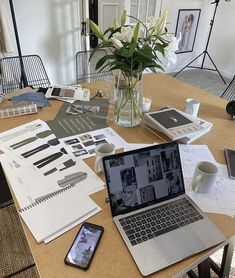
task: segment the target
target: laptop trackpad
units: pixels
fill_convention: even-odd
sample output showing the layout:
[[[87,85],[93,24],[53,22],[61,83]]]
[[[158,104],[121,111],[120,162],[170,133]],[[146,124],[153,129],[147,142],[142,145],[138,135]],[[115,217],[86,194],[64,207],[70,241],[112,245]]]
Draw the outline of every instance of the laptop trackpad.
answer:
[[[169,263],[172,263],[178,261],[204,249],[205,247],[204,243],[200,240],[190,227],[185,227],[171,232],[159,237],[158,240],[158,244],[160,248],[161,251]]]

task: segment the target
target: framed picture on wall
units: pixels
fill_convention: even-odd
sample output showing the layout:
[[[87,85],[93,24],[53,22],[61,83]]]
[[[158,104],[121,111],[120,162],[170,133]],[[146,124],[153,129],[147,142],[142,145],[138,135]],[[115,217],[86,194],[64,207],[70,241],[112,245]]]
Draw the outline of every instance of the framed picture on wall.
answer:
[[[193,51],[198,25],[201,11],[201,9],[180,9],[178,12],[178,16],[177,21],[175,35],[178,39],[180,36],[180,32],[181,34],[181,39],[179,43],[179,48],[176,52],[176,53],[180,53],[191,52]]]

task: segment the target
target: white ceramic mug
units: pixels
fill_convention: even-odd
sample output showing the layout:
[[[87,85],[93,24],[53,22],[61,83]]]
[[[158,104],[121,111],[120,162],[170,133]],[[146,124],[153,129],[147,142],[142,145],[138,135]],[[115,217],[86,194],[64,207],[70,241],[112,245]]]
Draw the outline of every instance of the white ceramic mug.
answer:
[[[95,163],[95,167],[94,165],[95,171],[96,173],[100,173],[103,169],[102,158],[106,156],[111,155],[115,153],[115,148],[113,144],[107,143],[102,144],[98,145],[95,152],[96,152]]]
[[[193,190],[200,193],[204,193],[209,191],[215,182],[217,177],[218,171],[218,169],[216,165],[210,162],[206,161],[202,161],[197,164],[192,181],[191,185]]]
[[[191,98],[187,98],[185,101],[185,113],[189,114],[195,117],[197,117],[200,105],[200,101],[196,99]]]

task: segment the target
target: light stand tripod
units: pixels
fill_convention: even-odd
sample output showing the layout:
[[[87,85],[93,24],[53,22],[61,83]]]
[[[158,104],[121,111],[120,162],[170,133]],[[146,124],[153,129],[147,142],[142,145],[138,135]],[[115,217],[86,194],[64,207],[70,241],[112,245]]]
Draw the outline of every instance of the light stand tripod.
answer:
[[[19,56],[19,59],[21,71],[21,77],[20,82],[21,80],[20,87],[21,89],[22,87],[23,84],[23,87],[27,87],[28,86],[28,82],[25,71],[22,55],[20,43],[19,38],[17,26],[16,21],[14,9],[13,2],[13,0],[9,0],[10,8],[13,24],[15,35],[17,47],[18,52]]]
[[[175,74],[173,75],[174,77],[180,73],[186,68],[188,67],[191,68],[197,68],[204,69],[208,70],[217,71],[223,81],[225,85],[226,83],[223,77],[217,67],[213,60],[209,54],[207,50],[208,48],[211,35],[214,22],[216,13],[218,6],[218,4],[220,0],[215,0],[215,1],[210,4],[216,4],[214,12],[213,17],[210,23],[210,28],[208,37],[205,50],[199,55],[184,67],[179,71]],[[208,68],[204,67],[204,63],[205,61],[206,55],[208,56],[215,69]],[[203,54],[203,58],[202,63],[200,67],[196,66],[190,66],[192,63],[200,57],[202,56]]]

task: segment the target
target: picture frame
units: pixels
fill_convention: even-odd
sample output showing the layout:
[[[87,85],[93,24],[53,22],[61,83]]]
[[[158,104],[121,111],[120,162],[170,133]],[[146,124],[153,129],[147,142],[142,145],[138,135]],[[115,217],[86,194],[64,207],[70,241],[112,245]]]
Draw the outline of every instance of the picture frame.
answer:
[[[176,26],[175,36],[178,38],[180,37],[180,32],[181,34],[181,39],[179,43],[179,47],[177,51],[175,52],[176,54],[181,53],[192,52],[193,50],[196,37],[201,10],[202,9],[179,9],[178,14]]]

